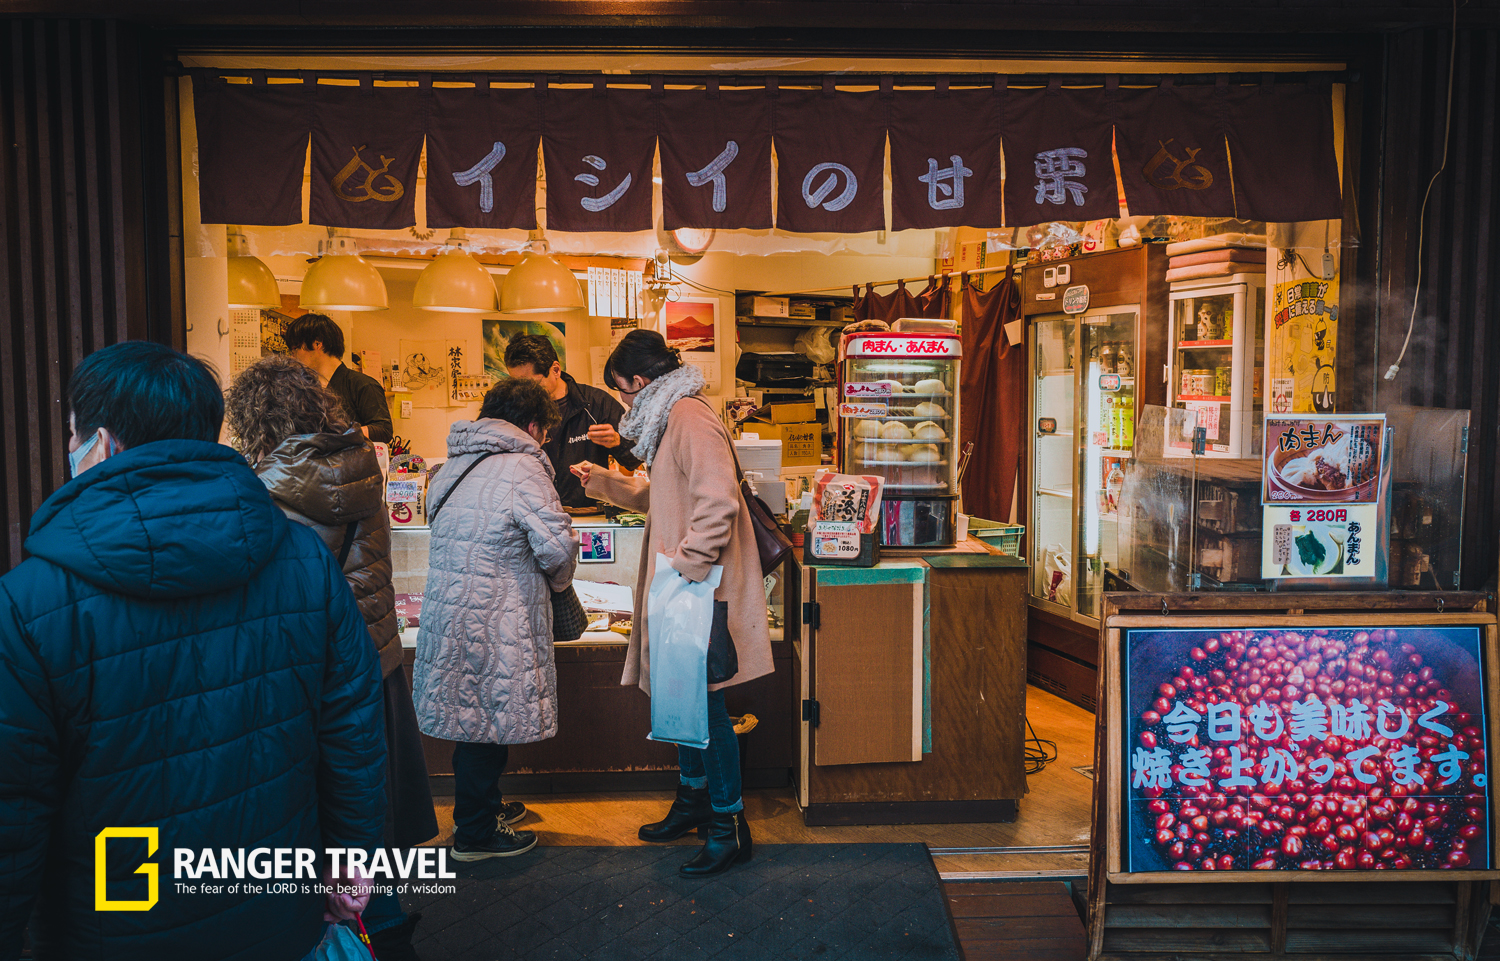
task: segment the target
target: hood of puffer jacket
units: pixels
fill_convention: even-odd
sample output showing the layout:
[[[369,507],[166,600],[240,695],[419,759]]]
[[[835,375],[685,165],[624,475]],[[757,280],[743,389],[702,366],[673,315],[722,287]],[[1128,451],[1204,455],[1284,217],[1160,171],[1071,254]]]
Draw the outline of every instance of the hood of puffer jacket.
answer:
[[[462,455],[495,453],[527,453],[537,458],[544,467],[549,478],[556,478],[553,466],[534,438],[521,429],[507,421],[491,418],[484,418],[473,421],[457,421],[452,425],[448,438],[448,454],[451,459]]]
[[[341,434],[325,433],[290,436],[254,466],[255,472],[274,498],[318,524],[336,526],[363,520],[383,510],[382,476],[374,447],[357,427]]]
[[[224,445],[202,441],[174,440],[143,444],[110,457],[59,488],[34,514],[24,548],[107,592],[155,600],[179,599],[228,590],[250,581],[274,555],[288,529],[288,522],[239,453]]]

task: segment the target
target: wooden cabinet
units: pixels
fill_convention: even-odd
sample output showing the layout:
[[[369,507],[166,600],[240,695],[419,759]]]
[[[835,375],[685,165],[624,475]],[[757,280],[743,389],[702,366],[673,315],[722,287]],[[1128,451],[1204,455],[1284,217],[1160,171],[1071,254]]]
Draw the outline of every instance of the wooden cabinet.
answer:
[[[1024,751],[1027,567],[1017,558],[991,555],[948,554],[883,562],[870,570],[797,566],[806,611],[792,664],[803,702],[797,784],[798,799],[809,825],[1012,821],[1025,790]]]

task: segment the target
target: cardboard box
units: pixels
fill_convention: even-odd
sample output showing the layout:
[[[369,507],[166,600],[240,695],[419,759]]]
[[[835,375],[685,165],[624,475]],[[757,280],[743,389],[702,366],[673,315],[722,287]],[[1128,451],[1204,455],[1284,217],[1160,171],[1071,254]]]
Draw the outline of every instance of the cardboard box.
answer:
[[[792,301],[789,305],[789,312],[787,316],[792,319],[800,319],[811,320],[816,319],[816,307],[811,301]]]
[[[817,423],[773,423],[757,420],[742,424],[744,432],[757,434],[763,439],[780,439],[782,443],[782,467],[798,467],[822,465],[823,433],[821,425]]]
[[[816,420],[815,404],[811,402],[804,403],[775,403],[768,406],[769,422],[776,424],[806,423]]]
[[[782,318],[788,318],[791,313],[791,298],[744,295],[737,298],[736,305],[736,314],[743,316]]]

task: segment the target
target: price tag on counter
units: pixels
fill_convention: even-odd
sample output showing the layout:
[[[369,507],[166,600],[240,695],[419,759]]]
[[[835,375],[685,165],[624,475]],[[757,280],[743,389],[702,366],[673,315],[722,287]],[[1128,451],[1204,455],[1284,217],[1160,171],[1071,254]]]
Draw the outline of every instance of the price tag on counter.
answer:
[[[849,522],[816,521],[811,527],[809,534],[812,556],[816,558],[835,559],[858,558],[861,552],[861,541],[856,524]]]
[[[844,403],[839,406],[839,415],[844,418],[850,418],[859,417],[863,418],[888,416],[889,407],[884,403]]]

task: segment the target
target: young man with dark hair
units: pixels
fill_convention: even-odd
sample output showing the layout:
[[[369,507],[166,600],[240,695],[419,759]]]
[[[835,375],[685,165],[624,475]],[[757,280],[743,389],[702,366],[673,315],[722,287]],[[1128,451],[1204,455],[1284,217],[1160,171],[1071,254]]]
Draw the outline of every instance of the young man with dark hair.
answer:
[[[289,522],[241,455],[217,442],[225,409],[220,388],[206,364],[161,345],[129,341],[97,351],[79,365],[69,382],[71,479],[34,513],[25,546],[31,557],[0,578],[0,955],[16,958],[27,923],[38,957],[134,959],[184,958],[223,959],[303,958],[321,940],[326,899],[317,893],[268,894],[230,888],[222,877],[190,894],[175,882],[180,852],[374,847],[381,841],[385,801],[384,715],[378,661],[367,629],[335,558],[313,530]]]
[[[290,355],[313,370],[328,389],[339,397],[346,413],[352,423],[359,425],[372,441],[389,442],[393,436],[393,424],[381,382],[341,363],[346,349],[342,331],[332,319],[323,314],[307,313],[290,321],[282,335]]]
[[[559,408],[561,422],[543,448],[555,471],[554,483],[565,507],[597,507],[598,503],[586,495],[581,484],[568,468],[585,461],[603,465],[611,455],[625,469],[634,471],[641,463],[629,451],[629,446],[616,431],[625,408],[604,390],[580,383],[563,371],[554,346],[545,336],[523,335],[511,339],[505,351],[504,362],[510,376],[539,382]]]

